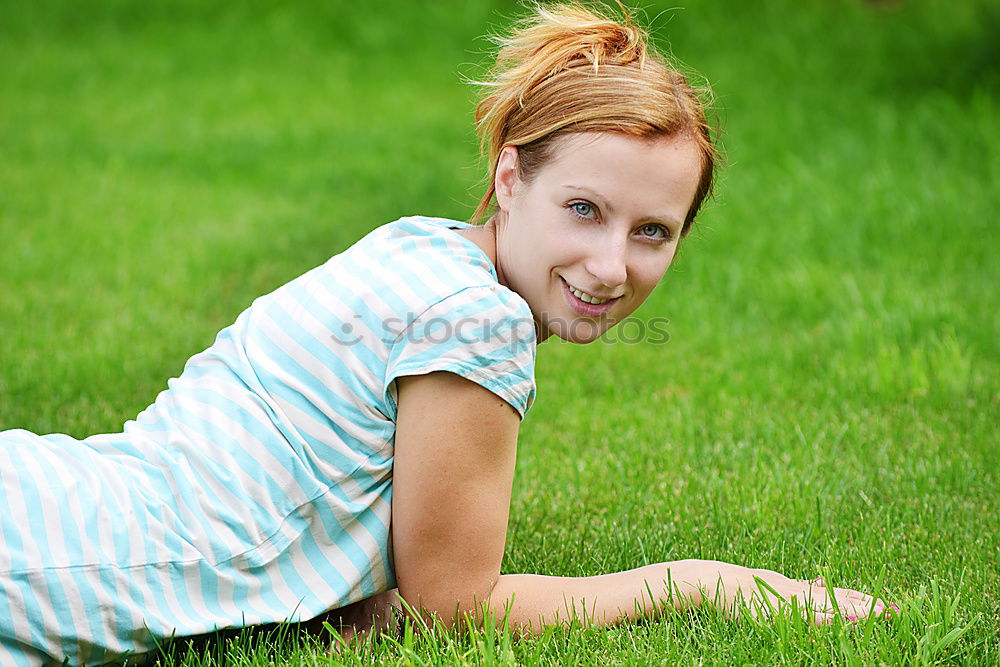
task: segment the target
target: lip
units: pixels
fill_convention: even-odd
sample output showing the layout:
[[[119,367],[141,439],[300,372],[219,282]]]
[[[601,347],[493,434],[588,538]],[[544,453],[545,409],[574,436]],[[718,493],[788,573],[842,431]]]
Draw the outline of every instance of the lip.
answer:
[[[576,297],[570,290],[569,285],[565,279],[560,276],[561,281],[565,298],[572,309],[577,313],[583,316],[590,317],[598,317],[608,313],[621,297],[614,298],[602,304],[593,304],[585,302]]]

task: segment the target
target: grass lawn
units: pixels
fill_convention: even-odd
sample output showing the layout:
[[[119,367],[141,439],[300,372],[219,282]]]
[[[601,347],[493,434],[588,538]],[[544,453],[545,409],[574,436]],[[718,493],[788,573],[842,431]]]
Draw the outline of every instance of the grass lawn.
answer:
[[[748,3],[700,0],[680,9],[668,1],[647,4],[662,43],[713,82],[729,161],[715,197],[662,285],[638,314],[669,319],[669,343],[542,344],[538,356],[538,400],[522,427],[504,572],[587,575],[687,557],[726,560],[874,592],[902,606],[898,618],[816,629],[786,620],[763,626],[702,611],[605,631],[576,628],[517,643],[500,631],[453,636],[429,633],[334,658],[345,663],[704,663],[997,664],[1000,660],[1000,552],[998,215],[1000,202],[1000,10],[992,1],[865,3],[860,0]],[[35,0],[3,3],[0,37],[0,427],[84,435],[118,430],[255,298],[318,264],[376,226],[410,213],[468,218],[482,186],[471,117],[473,92],[460,78],[478,74],[489,45],[478,36],[518,13],[510,2],[242,3]],[[328,664],[318,640],[249,634],[184,656],[184,664]]]

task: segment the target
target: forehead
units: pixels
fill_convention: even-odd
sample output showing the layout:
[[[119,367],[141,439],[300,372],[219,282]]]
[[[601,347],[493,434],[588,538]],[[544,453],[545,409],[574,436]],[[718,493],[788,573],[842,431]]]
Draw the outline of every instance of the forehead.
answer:
[[[700,176],[701,157],[697,144],[692,138],[682,135],[649,139],[609,133],[566,134],[556,140],[551,159],[535,175],[548,188],[589,190],[599,194],[616,209],[634,216],[668,215],[683,219],[694,198]]]

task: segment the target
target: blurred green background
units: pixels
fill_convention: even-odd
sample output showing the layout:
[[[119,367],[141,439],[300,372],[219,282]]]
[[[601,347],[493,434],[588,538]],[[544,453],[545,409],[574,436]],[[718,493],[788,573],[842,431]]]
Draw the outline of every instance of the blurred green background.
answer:
[[[961,609],[940,631],[971,625],[960,641],[928,653],[916,641],[932,622],[886,639],[909,647],[908,659],[997,660],[1000,531],[997,429],[1000,418],[997,215],[1000,192],[1000,3],[986,2],[822,0],[758,2],[635,3],[658,43],[708,80],[714,89],[727,159],[717,190],[667,278],[638,314],[670,318],[670,343],[576,347],[553,341],[538,348],[539,399],[523,426],[505,570],[583,575],[679,557],[718,558],[812,576],[826,564],[845,586],[868,586],[884,566],[894,596],[917,600],[922,586],[941,584],[943,597],[963,596]],[[484,33],[502,29],[524,9],[512,2],[74,2],[0,0],[0,427],[85,435],[119,429],[255,298],[320,263],[378,225],[411,213],[467,219],[484,184],[471,118],[476,91],[463,80],[481,75],[492,48]],[[708,659],[756,659],[763,655],[715,647],[701,634],[689,640]]]

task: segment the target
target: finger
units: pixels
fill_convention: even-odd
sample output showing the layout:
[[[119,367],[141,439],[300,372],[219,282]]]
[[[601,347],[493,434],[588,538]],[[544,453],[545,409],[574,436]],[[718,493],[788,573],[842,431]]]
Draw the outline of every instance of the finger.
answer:
[[[841,607],[846,613],[850,613],[861,617],[865,617],[871,614],[880,615],[884,612],[886,606],[883,601],[861,592],[849,589],[834,589]]]
[[[872,597],[855,590],[843,588],[813,588],[812,593],[816,602],[815,607],[825,606],[824,611],[833,612],[839,610],[842,614],[861,615],[867,615],[874,601]]]
[[[873,599],[869,607],[869,614],[876,616],[891,615],[894,611],[898,611],[898,607],[896,605],[887,603],[884,600],[880,599]]]
[[[834,620],[837,614],[816,611],[813,611],[811,621],[817,626],[830,625]]]
[[[834,589],[837,591],[838,595],[842,593],[852,600],[871,606],[876,601],[872,596],[857,590],[849,589]]]
[[[834,588],[833,591],[839,605],[843,608],[848,607],[853,609],[870,608],[873,601],[871,597],[855,590],[842,588]]]
[[[846,595],[842,596],[838,595],[837,604],[839,611],[842,615],[855,617],[855,619],[864,617],[868,615],[872,605],[866,603],[862,600],[850,597]]]
[[[826,613],[835,613],[837,610],[833,602],[830,598],[828,589],[824,587],[814,587],[807,590],[804,599],[806,605],[816,611]]]

